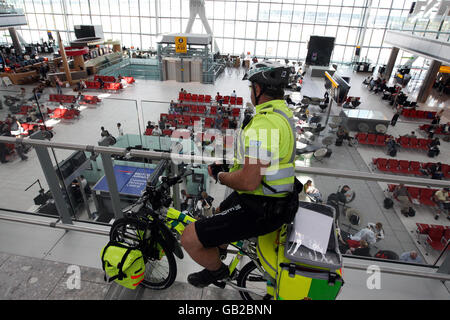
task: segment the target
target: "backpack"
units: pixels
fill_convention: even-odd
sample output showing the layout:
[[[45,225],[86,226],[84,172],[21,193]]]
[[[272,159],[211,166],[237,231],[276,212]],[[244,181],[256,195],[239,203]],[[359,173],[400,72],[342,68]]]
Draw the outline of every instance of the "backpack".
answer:
[[[389,155],[392,157],[395,157],[397,153],[397,151],[394,147],[391,151],[390,149]]]
[[[135,289],[144,280],[145,270],[145,261],[141,251],[118,242],[111,241],[101,250],[101,257],[102,267],[105,273],[104,280],[108,282],[114,281],[120,285],[130,289]]]
[[[304,202],[299,202],[299,207],[314,211],[333,217],[333,223],[326,255],[324,257],[319,253],[300,245],[294,252],[292,248],[296,244],[289,241],[291,233],[295,231],[295,224],[285,225],[279,229],[271,233],[258,237],[257,248],[257,252],[260,262],[268,273],[274,280],[267,283],[267,292],[277,300],[334,300],[340,292],[344,282],[342,276],[342,259],[338,248],[338,244],[334,227],[334,209],[328,205]]]
[[[407,213],[409,217],[414,217],[416,212],[412,207],[409,207],[409,209],[408,213]]]
[[[389,209],[393,207],[394,203],[392,199],[388,198],[385,198],[384,201],[384,207],[385,209]]]

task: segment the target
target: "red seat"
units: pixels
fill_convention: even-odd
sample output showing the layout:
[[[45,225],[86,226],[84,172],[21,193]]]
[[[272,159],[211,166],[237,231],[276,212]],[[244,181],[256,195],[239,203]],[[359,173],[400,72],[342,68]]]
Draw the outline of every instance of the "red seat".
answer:
[[[415,200],[420,201],[420,196],[421,188],[408,186],[407,189],[409,194],[412,199],[417,199]]]
[[[224,99],[223,103],[225,104],[229,104],[230,98],[230,96],[224,96],[223,99]]]
[[[415,117],[419,119],[425,119],[427,118],[426,113],[425,111],[421,110],[417,110]]]
[[[198,97],[198,101],[199,103],[203,103],[204,101],[205,96],[203,95],[199,95]]]
[[[387,168],[388,160],[384,158],[379,158],[376,163],[377,167],[378,170],[386,172],[390,170]]]
[[[162,130],[162,134],[167,136],[171,136],[172,134],[172,130],[168,129],[164,129],[166,130]]]
[[[233,108],[232,111],[232,116],[235,117],[239,117],[240,115],[240,109],[238,108]]]
[[[409,142],[410,138],[408,137],[403,136],[401,137],[396,141],[404,148],[409,148]]]
[[[430,140],[428,139],[418,139],[419,141],[419,146],[418,144],[419,149],[424,150],[428,150],[428,145]]]
[[[411,109],[409,115],[409,117],[415,118],[417,113],[418,112],[414,109]]]
[[[243,105],[243,98],[241,97],[237,97],[237,103],[235,104],[239,105]]]
[[[450,178],[450,165],[444,164],[442,164],[442,171],[445,178]]]
[[[184,93],[184,100],[189,101],[193,100],[192,99],[192,97],[190,93],[186,93],[185,95]]]
[[[427,244],[428,244],[435,250],[442,251],[444,248],[446,243],[443,243],[442,239],[444,235],[444,230],[436,228],[430,228],[428,231]]]
[[[420,170],[421,168],[420,162],[416,161],[411,161],[410,164],[410,174],[419,175],[419,176],[423,175]]]
[[[211,101],[211,96],[210,95],[206,95],[205,98],[205,103],[210,103]]]
[[[384,135],[377,135],[376,142],[375,140],[375,145],[380,146],[385,146],[386,144],[386,136]]]
[[[414,137],[410,138],[409,143],[409,147],[413,149],[419,149],[419,140],[416,138],[412,138]]]
[[[367,144],[371,145],[375,145],[376,138],[376,134],[368,134],[367,137]]]
[[[210,114],[212,115],[216,115],[217,113],[217,107],[211,107],[210,110]]]
[[[206,106],[198,106],[198,113],[203,114],[207,113],[206,112]]]
[[[167,119],[169,115],[164,113],[161,113],[160,116],[160,120],[165,119]]]
[[[205,118],[205,127],[208,128],[212,128],[212,127],[214,124],[214,119],[210,118]]]
[[[236,105],[236,97],[230,97],[230,104],[232,105]]]
[[[366,144],[367,137],[367,133],[365,133],[359,132],[361,133],[357,133],[356,137],[358,141],[359,144]]]
[[[190,108],[190,112],[196,114],[198,111],[197,106],[193,105],[191,105]]]
[[[399,172],[399,167],[398,169],[399,163],[399,161],[395,159],[389,159],[388,161],[388,165],[389,171],[395,173]]]
[[[411,117],[411,109],[402,109],[402,115],[405,117]]]
[[[399,171],[400,173],[409,174],[409,172],[410,162],[406,160],[399,160]]]
[[[224,129],[228,129],[229,127],[229,119],[225,118],[223,121],[222,128]]]
[[[192,94],[192,102],[197,102],[198,100],[198,95],[196,94]]]
[[[184,93],[180,92],[179,94],[179,98],[178,99],[180,102],[184,100],[185,98],[185,97]]]
[[[153,129],[149,128],[147,128],[144,134],[145,135],[152,135],[152,133]]]
[[[168,120],[171,121],[175,120],[175,118],[176,118],[174,114],[168,114],[167,117]]]
[[[429,229],[430,229],[430,225],[428,224],[416,223],[417,228],[417,232],[420,234],[427,234]]]
[[[434,194],[437,190],[436,189],[432,189],[422,188],[420,194],[420,203],[425,205],[432,206],[436,206],[436,203],[432,200]]]

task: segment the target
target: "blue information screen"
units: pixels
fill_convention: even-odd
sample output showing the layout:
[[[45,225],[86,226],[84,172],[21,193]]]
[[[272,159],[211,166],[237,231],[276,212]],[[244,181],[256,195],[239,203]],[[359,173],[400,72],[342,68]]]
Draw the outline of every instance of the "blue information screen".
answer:
[[[140,196],[142,192],[145,188],[147,180],[153,172],[155,170],[144,168],[139,168],[127,166],[116,165],[114,167],[114,171],[116,178],[117,185],[119,193],[123,194]],[[107,192],[109,189],[106,177],[105,175],[93,188],[96,191],[103,191]]]

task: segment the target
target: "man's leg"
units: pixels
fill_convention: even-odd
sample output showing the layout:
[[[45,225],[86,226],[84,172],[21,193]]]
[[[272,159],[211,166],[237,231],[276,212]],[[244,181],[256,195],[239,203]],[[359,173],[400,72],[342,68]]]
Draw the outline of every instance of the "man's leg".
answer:
[[[193,260],[208,270],[213,271],[218,270],[221,266],[221,262],[219,258],[219,253],[217,248],[205,248],[202,244],[198,238],[195,228],[195,223],[191,223],[193,224],[188,225],[182,235],[181,239],[181,243],[184,249],[186,250]]]

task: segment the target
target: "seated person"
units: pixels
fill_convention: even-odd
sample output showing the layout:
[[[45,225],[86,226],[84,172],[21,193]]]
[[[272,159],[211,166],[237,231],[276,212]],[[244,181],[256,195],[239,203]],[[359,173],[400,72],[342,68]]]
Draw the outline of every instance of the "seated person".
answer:
[[[444,176],[442,169],[442,164],[443,163],[439,162],[438,163],[431,165],[429,169],[430,174],[432,179],[441,180]]]
[[[156,125],[152,132],[152,136],[161,136],[162,134],[161,128],[160,130],[158,126],[159,125]]]
[[[362,229],[359,231],[354,235],[350,236],[350,239],[353,240],[359,241],[363,240],[367,242],[367,243],[371,245],[376,243],[376,237],[375,233],[371,229],[367,227],[367,228]]]
[[[368,228],[372,230],[375,234],[377,242],[379,240],[385,239],[384,238],[384,232],[383,227],[381,222],[377,222],[376,224],[374,223],[368,223]]]
[[[405,252],[400,255],[399,260],[400,261],[404,262],[421,264],[424,262],[420,256],[419,257],[416,251],[412,251],[410,252]]]
[[[312,181],[310,180],[308,180],[304,186],[304,190],[306,194],[314,200],[314,202],[318,202],[321,203],[322,201],[322,195],[319,190],[312,185]]]
[[[435,192],[433,199],[437,204],[438,206],[438,210],[436,216],[435,214],[435,218],[437,221],[441,213],[447,213],[447,219],[449,219],[450,221],[450,188],[446,187]]]
[[[364,240],[360,240],[360,243],[358,247],[351,247],[347,250],[346,254],[371,257],[370,252],[370,250],[368,242]]]

